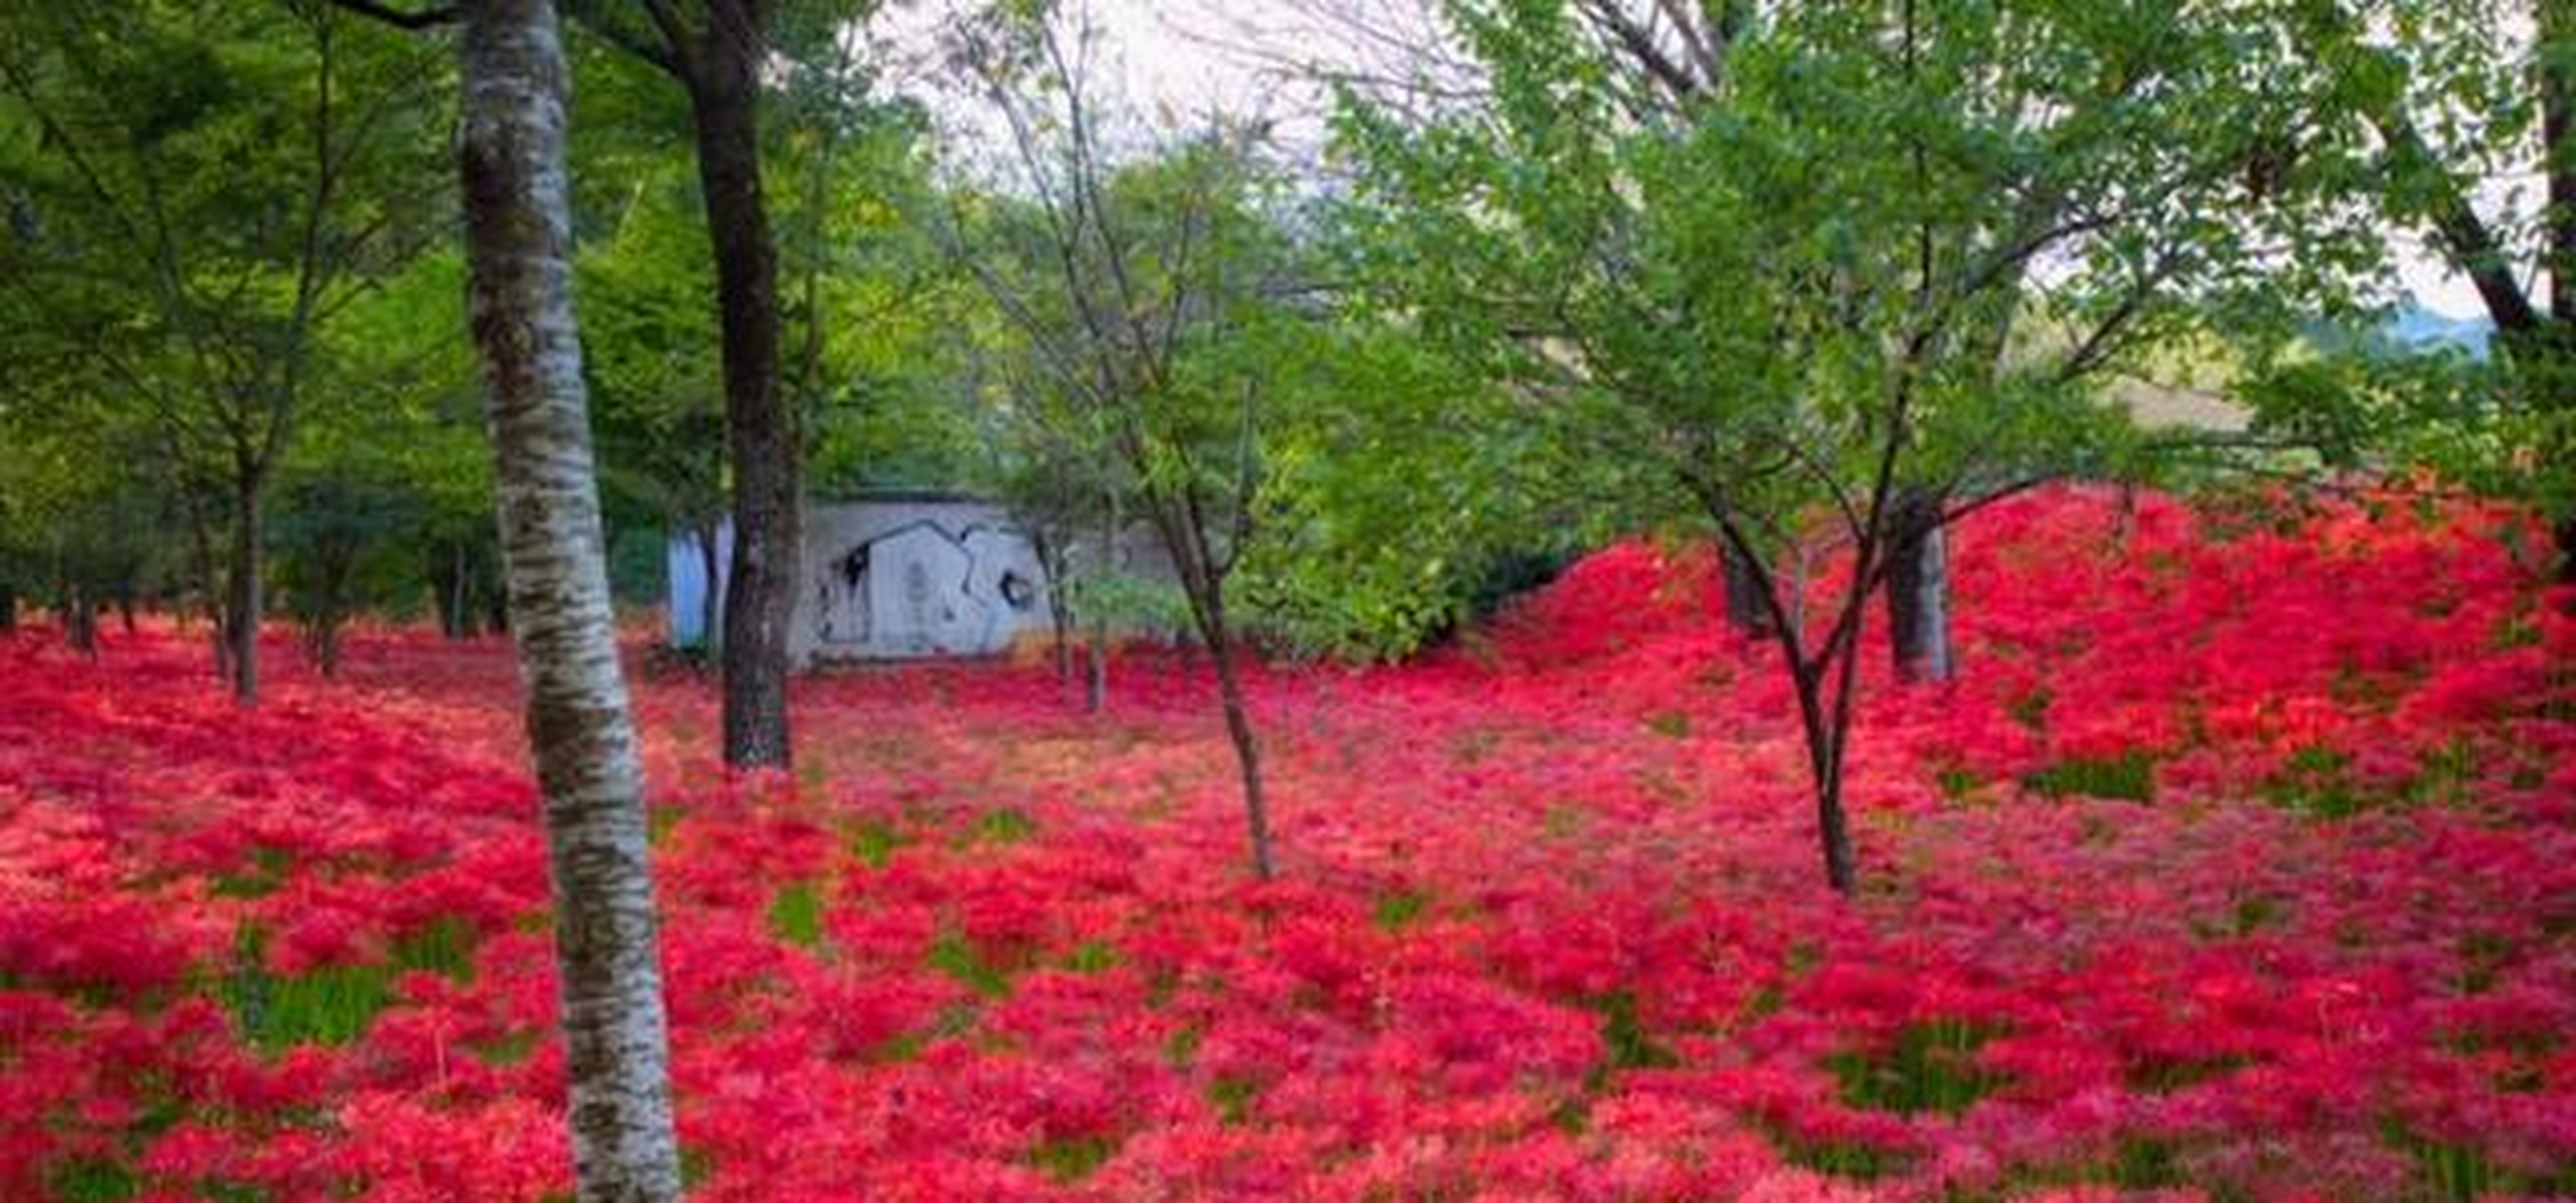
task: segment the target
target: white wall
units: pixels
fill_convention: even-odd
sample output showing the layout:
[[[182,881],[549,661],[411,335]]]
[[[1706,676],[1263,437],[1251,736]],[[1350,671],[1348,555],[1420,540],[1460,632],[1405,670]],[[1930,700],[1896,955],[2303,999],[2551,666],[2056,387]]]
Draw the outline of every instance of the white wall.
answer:
[[[899,499],[813,505],[805,514],[805,569],[789,644],[791,660],[802,666],[817,661],[995,654],[1007,650],[1016,636],[1049,629],[1046,576],[1031,543],[999,505],[964,499]]]

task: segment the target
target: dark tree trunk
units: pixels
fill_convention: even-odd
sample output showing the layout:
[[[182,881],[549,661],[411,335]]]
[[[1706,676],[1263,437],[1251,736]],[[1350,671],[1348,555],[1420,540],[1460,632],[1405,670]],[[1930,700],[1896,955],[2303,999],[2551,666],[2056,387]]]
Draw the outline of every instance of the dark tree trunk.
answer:
[[[1774,633],[1773,623],[1762,593],[1765,587],[1759,574],[1737,551],[1721,542],[1719,547],[1721,579],[1727,622],[1737,631],[1751,638],[1765,638]]]
[[[2556,283],[2552,302],[2543,331],[2532,342],[2543,345],[2531,404],[2559,415],[2542,453],[2550,471],[2563,475],[2576,470],[2576,419],[2568,415],[2576,396],[2568,391],[2576,385],[2576,136],[2576,32],[2576,4],[2565,0],[2539,0],[2534,4],[2537,48],[2536,61],[2548,198],[2542,266]],[[2557,581],[2576,585],[2576,507],[2557,514],[2551,528],[2558,556]]]
[[[681,1196],[640,760],[614,632],[573,302],[568,182],[564,154],[566,69],[552,0],[467,0],[462,48],[464,96],[460,159],[469,257],[469,319],[483,361],[505,577],[527,698],[526,723],[544,801],[577,1190],[586,1201],[666,1201]]]
[[[509,634],[514,628],[510,597],[506,580],[487,582],[476,579],[475,584],[481,600],[481,627],[478,633]]]
[[[114,602],[119,615],[121,628],[128,637],[138,633],[138,616],[137,591],[134,581],[128,576],[120,580],[115,593]]]
[[[785,767],[791,758],[787,689],[788,638],[802,558],[799,537],[800,448],[795,417],[780,386],[775,253],[760,176],[758,116],[759,71],[764,35],[754,5],[743,0],[711,0],[705,34],[688,71],[700,177],[716,265],[732,486],[733,546],[722,642],[724,756],[729,765]]]
[[[1069,689],[1074,679],[1074,655],[1070,635],[1070,616],[1063,598],[1063,585],[1069,574],[1069,556],[1062,540],[1047,537],[1041,530],[1033,536],[1036,552],[1046,578],[1045,593],[1055,674],[1060,689]]]
[[[465,607],[463,553],[461,542],[432,546],[427,570],[433,606],[442,637],[453,640],[466,638],[468,618]]]
[[[2557,582],[2562,585],[2576,586],[2576,513],[2569,513],[2559,518],[2554,525],[2554,540],[2559,556]]]
[[[256,707],[260,688],[259,644],[264,600],[261,573],[263,483],[260,470],[244,469],[237,479],[224,630],[229,640],[227,653],[234,699],[243,707]]]
[[[13,634],[18,627],[18,597],[14,584],[0,579],[0,635]]]
[[[1950,634],[1948,598],[1949,588],[1943,502],[1936,494],[1910,489],[1899,498],[1890,517],[1889,562],[1885,592],[1894,665],[1900,679],[1912,681],[1947,681],[1953,676],[1954,665]]]
[[[1085,703],[1087,713],[1095,715],[1105,713],[1109,694],[1109,663],[1110,641],[1107,624],[1104,619],[1095,619],[1091,625],[1086,650]]]
[[[96,600],[85,585],[73,584],[66,590],[66,601],[63,609],[66,640],[72,649],[91,659],[97,657]]]
[[[1268,882],[1276,874],[1258,744],[1234,660],[1232,642],[1219,599],[1211,612],[1214,617],[1204,624],[1203,634],[1214,664],[1227,731],[1237,762],[1246,810],[1247,832],[1255,877]]]

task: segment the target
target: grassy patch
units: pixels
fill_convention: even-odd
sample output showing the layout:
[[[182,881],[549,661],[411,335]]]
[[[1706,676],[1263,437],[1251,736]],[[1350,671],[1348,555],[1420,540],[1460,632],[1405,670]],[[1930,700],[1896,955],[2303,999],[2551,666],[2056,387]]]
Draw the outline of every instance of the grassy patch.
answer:
[[[57,1163],[48,1174],[46,1181],[53,1198],[63,1203],[114,1203],[138,1197],[142,1183],[135,1173],[123,1163],[102,1158],[84,1157]]]
[[[1976,1052],[1999,1032],[1995,1028],[1966,1019],[1945,1017],[1916,1023],[1901,1030],[1893,1048],[1877,1051],[1857,1050],[1834,1055],[1826,1063],[1838,1080],[1842,1101],[1855,1108],[1906,1114],[1930,1112],[1956,1116],[2006,1083],[2007,1076],[1979,1065]]]
[[[2199,1057],[2159,1057],[2135,1061],[2124,1072],[2124,1084],[2132,1092],[2153,1095],[2171,1094],[2221,1077],[2241,1069],[2251,1063],[2243,1056],[2234,1053]]]
[[[1672,1067],[1680,1062],[1674,1053],[1654,1039],[1641,1020],[1637,999],[1632,991],[1620,990],[1596,1000],[1594,1006],[1602,1015],[1600,1031],[1605,1057],[1594,1069],[1587,1085],[1596,1090],[1606,1084],[1613,1073],[1629,1070]]]
[[[359,1038],[394,998],[394,982],[405,972],[433,972],[459,980],[471,975],[473,932],[459,919],[443,918],[396,942],[386,962],[320,966],[299,974],[280,975],[267,968],[267,933],[256,924],[244,924],[237,937],[233,968],[217,986],[218,998],[243,1042],[266,1056],[300,1045],[339,1046]]]
[[[895,851],[911,842],[901,831],[889,824],[873,819],[862,819],[852,824],[845,838],[845,845],[853,856],[871,869],[880,870],[886,867]]]
[[[1030,1163],[1059,1185],[1069,1185],[1088,1177],[1117,1152],[1118,1142],[1106,1136],[1095,1135],[1052,1139],[1040,1142],[1029,1153]]]
[[[685,813],[681,808],[670,806],[657,806],[649,809],[647,814],[648,826],[648,847],[658,850],[662,848],[684,817]]]
[[[1061,958],[1060,966],[1067,971],[1078,974],[1094,974],[1108,971],[1122,963],[1123,958],[1114,944],[1101,939],[1091,939],[1078,944]]]
[[[820,947],[824,937],[823,917],[825,904],[819,883],[811,880],[800,880],[781,887],[773,897],[767,913],[767,926],[773,937],[782,942],[810,949]]]
[[[1428,894],[1411,889],[1399,889],[1380,894],[1372,905],[1372,922],[1381,929],[1392,932],[1408,927],[1423,914],[1429,903]]]
[[[929,967],[947,975],[979,996],[998,999],[1009,995],[1011,986],[1007,970],[986,956],[973,940],[960,931],[952,929],[941,932],[926,957]]]
[[[2144,750],[2132,749],[2114,757],[2068,757],[2024,776],[2022,784],[2032,792],[2051,799],[2078,796],[2145,803],[2154,800],[2154,757]]]
[[[249,864],[241,869],[215,877],[211,884],[211,893],[216,897],[248,900],[264,897],[281,888],[292,866],[292,854],[283,849],[261,846],[253,849]]]
[[[1001,846],[1014,845],[1025,841],[1035,835],[1037,828],[1035,820],[1017,808],[1003,808],[986,812],[978,819],[971,842]]]
[[[1262,1091],[1259,1083],[1247,1077],[1221,1074],[1211,1079],[1206,1089],[1206,1096],[1224,1124],[1231,1126],[1239,1126],[1248,1122],[1253,1106]]]
[[[2348,772],[2352,758],[2346,753],[2326,745],[2308,745],[2297,750],[2261,787],[2262,796],[2274,806],[2323,818],[2345,818],[2364,810],[2365,800]]]

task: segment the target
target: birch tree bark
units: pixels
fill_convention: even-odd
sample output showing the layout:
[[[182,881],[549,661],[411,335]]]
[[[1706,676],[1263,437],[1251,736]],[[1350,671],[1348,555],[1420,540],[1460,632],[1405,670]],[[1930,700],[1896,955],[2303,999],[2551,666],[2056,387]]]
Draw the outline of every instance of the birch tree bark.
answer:
[[[578,1196],[595,1201],[676,1200],[681,1187],[669,1082],[666,1029],[639,757],[612,625],[571,279],[568,185],[564,156],[566,70],[553,0],[471,0],[464,6],[461,168],[469,263],[469,319],[483,363],[510,612],[527,696],[526,726],[544,798]]]

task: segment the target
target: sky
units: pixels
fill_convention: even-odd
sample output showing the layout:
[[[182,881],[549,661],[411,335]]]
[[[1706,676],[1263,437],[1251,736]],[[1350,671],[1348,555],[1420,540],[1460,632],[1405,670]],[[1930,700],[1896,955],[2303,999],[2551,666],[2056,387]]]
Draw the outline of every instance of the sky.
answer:
[[[1102,33],[1106,62],[1137,112],[1187,114],[1205,111],[1211,101],[1228,113],[1258,112],[1292,126],[1313,121],[1320,107],[1315,93],[1287,76],[1285,61],[1341,61],[1369,53],[1365,35],[1320,13],[1405,10],[1404,0],[1086,0]],[[2469,282],[2427,249],[2419,236],[2401,231],[2392,233],[2402,286],[2424,307],[2452,318],[2482,318],[2486,311]],[[916,55],[931,44],[952,6],[939,0],[897,7],[885,17],[885,32]],[[2480,206],[2491,214],[2503,207],[2515,182],[2500,179],[2481,189]],[[1401,39],[1409,31],[1382,26],[1377,33]]]

